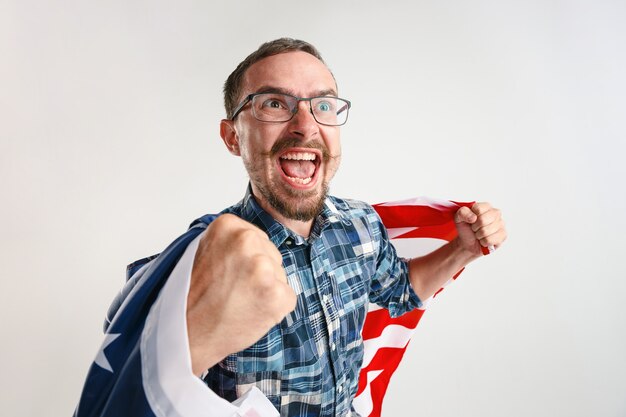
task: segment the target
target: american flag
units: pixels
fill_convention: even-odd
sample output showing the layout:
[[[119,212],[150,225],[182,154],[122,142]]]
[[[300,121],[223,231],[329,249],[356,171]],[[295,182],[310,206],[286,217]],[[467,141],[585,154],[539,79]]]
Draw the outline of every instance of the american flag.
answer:
[[[364,359],[360,374],[358,392],[353,404],[359,415],[370,417],[380,417],[384,397],[391,377],[399,365],[409,343],[410,339],[431,299],[425,301],[422,307],[396,318],[390,317],[388,311],[372,304],[369,309],[362,333],[364,341]],[[406,200],[378,204],[373,206],[381,218],[395,247],[401,256],[414,257],[424,255],[455,238],[457,233],[454,218],[455,212],[462,206],[470,206],[474,203],[463,203],[422,197]],[[460,270],[449,282],[459,276]]]
[[[213,215],[207,215],[193,223],[188,231],[176,240],[157,257],[151,257],[132,268],[133,276],[122,297],[124,303],[115,307],[115,313],[106,327],[105,338],[88,373],[79,403],[74,413],[74,417],[112,417],[125,416],[146,417],[199,417],[209,415],[219,417],[278,417],[278,412],[256,387],[232,404],[220,398],[192,373],[188,351],[185,316],[185,302],[188,289],[190,270],[200,234],[213,219]],[[363,367],[360,374],[358,394],[354,401],[354,408],[364,417],[379,417],[389,380],[401,361],[412,334],[424,312],[423,308],[406,314],[398,318],[391,318],[386,310],[371,305],[362,332],[365,346]],[[459,207],[473,204],[421,198],[374,205],[388,231],[389,235],[401,256],[413,257],[428,253],[456,236],[454,214]]]

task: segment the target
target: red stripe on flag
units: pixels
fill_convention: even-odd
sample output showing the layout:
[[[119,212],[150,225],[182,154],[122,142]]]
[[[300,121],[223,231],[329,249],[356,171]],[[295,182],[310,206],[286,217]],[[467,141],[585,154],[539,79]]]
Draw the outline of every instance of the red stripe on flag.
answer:
[[[454,220],[454,215],[459,208],[463,206],[470,207],[475,203],[471,202],[466,203],[456,202],[445,202],[448,204],[438,204],[433,202],[428,205],[388,205],[385,203],[377,204],[373,206],[381,218],[384,225],[388,228],[411,227],[438,226]]]
[[[367,385],[366,376],[368,372],[378,370],[382,371],[373,381],[369,381],[370,391],[373,404],[373,410],[367,417],[379,417],[382,409],[382,402],[388,386],[391,377],[399,365],[409,343],[404,348],[380,348],[368,366],[362,369],[358,387],[357,396],[361,394],[365,389]]]
[[[416,309],[396,318],[392,318],[389,314],[388,310],[384,309],[381,309],[368,312],[366,319],[368,325],[363,327],[362,334],[364,340],[372,339],[380,336],[387,326],[392,324],[399,325],[412,329],[416,327],[424,312],[424,310]]]

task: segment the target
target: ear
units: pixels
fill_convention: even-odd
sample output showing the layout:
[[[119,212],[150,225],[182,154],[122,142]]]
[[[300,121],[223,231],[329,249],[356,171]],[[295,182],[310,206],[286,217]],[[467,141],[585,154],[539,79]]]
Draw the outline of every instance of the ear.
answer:
[[[240,152],[238,136],[234,125],[234,121],[226,119],[222,119],[220,123],[220,135],[225,145],[231,154],[237,156],[241,156]]]

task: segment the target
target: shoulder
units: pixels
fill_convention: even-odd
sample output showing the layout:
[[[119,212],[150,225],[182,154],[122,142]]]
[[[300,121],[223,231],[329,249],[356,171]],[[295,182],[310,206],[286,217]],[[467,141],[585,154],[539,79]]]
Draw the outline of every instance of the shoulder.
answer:
[[[187,231],[180,236],[175,240],[174,240],[170,246],[183,238],[187,235],[197,235],[218,217],[223,214],[230,213],[241,216],[241,203],[239,203],[227,208],[216,214],[206,214],[193,220],[189,225]],[[127,266],[127,280],[129,280],[134,274],[160,256],[161,252],[135,261]]]
[[[189,224],[189,229],[196,227],[202,227],[206,228],[211,223],[218,217],[224,214],[233,214],[242,217],[242,202],[240,202],[227,208],[218,213],[214,214],[206,214],[196,219]]]
[[[382,224],[376,210],[369,204],[360,200],[348,199],[344,199],[333,196],[329,196],[327,200],[327,208],[343,220],[349,220],[353,222],[359,219],[370,225],[376,225],[377,227]]]
[[[345,199],[334,196],[328,196],[328,200],[338,209],[347,211],[354,210],[360,210],[369,211],[374,210],[371,205],[365,202],[359,200],[351,199]]]
[[[339,220],[336,224],[340,224],[347,234],[354,240],[353,245],[354,251],[364,254],[370,254],[377,257],[382,253],[387,245],[388,237],[386,229],[375,209],[369,204],[359,200],[345,199],[329,196],[327,207],[336,215]]]
[[[371,213],[375,213],[375,209],[368,203],[359,200],[351,199],[347,199],[341,198],[334,196],[328,196],[327,200],[327,204],[331,210],[335,207],[339,212],[357,215],[361,213],[367,214]]]

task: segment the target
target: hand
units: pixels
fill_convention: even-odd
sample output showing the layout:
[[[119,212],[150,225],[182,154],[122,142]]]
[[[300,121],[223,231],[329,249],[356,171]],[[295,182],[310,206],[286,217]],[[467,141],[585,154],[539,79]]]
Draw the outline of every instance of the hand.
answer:
[[[471,208],[467,207],[463,207],[458,210],[455,215],[455,219],[458,235],[456,242],[458,247],[476,257],[482,256],[482,247],[494,247],[496,250],[506,240],[507,234],[500,210],[492,207],[489,203],[483,202],[473,204]]]
[[[200,242],[197,250],[193,267],[187,309],[187,323],[193,372],[198,375],[228,355],[245,349],[254,343],[296,307],[296,295],[287,282],[280,253],[263,231],[234,215],[224,214],[210,224]]]

